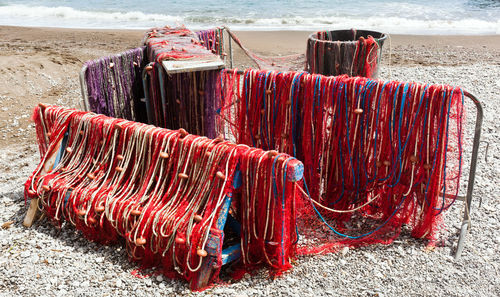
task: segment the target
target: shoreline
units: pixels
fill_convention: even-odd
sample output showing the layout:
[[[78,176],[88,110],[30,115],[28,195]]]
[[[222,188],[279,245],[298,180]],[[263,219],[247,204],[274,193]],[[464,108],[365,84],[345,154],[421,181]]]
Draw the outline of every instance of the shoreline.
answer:
[[[0,122],[4,128],[0,133],[0,147],[21,143],[34,143],[33,132],[28,121],[33,107],[39,102],[62,105],[70,107],[77,107],[81,96],[78,75],[85,61],[116,53],[139,46],[145,31],[140,30],[101,30],[0,26],[0,101],[4,106],[0,111]],[[423,67],[452,66],[499,63],[500,59],[500,35],[490,36],[451,36],[393,35],[383,44],[381,68],[400,67]],[[245,46],[252,51],[263,56],[273,56],[299,54],[305,54],[307,38],[312,32],[304,31],[236,31],[235,33]],[[233,45],[236,68],[243,69],[256,66],[237,47]],[[412,79],[419,80],[418,76]]]

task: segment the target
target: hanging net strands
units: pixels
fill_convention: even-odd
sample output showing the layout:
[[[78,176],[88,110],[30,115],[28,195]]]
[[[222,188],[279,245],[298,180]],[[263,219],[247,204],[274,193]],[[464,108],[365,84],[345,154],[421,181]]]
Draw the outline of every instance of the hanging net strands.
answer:
[[[140,102],[144,92],[142,86],[141,71],[146,64],[145,55],[145,47],[128,50],[120,54],[89,61],[84,64],[81,79],[84,102],[88,110],[114,117],[140,121],[145,120],[145,116],[144,103]]]
[[[148,113],[149,123],[162,127],[173,129],[183,127],[195,134],[202,135],[212,138],[216,138],[214,125],[215,119],[215,112],[219,101],[215,87],[219,79],[220,67],[213,69],[190,69],[172,73],[168,73],[166,63],[175,69],[184,62],[191,61],[193,66],[208,65],[219,62],[223,66],[221,59],[211,50],[207,49],[198,38],[196,34],[183,27],[173,28],[166,27],[153,29],[147,33],[144,42],[147,47],[147,51],[150,63],[146,68],[146,73],[149,78],[144,81],[149,105]],[[211,34],[204,32],[201,36],[208,36]],[[213,46],[217,46],[217,41],[213,41]],[[215,29],[213,38],[218,35]]]
[[[439,193],[449,192],[458,194],[462,157],[462,124],[465,120],[462,89],[444,85],[428,85],[343,76],[330,77],[299,72],[284,72],[248,70],[241,74],[236,71],[227,70],[222,74],[221,87],[222,106],[218,120],[219,133],[235,137],[237,143],[278,151],[294,156],[303,162],[305,167],[303,191],[305,201],[298,203],[301,215],[297,220],[299,226],[313,229],[308,231],[299,228],[301,235],[314,234],[313,238],[326,238],[319,230],[332,229],[336,235],[318,244],[321,248],[309,247],[304,249],[311,252],[326,251],[341,244],[354,245],[379,242],[387,243],[397,237],[403,225],[407,225],[414,237],[434,239],[443,213],[457,197],[441,197]],[[364,233],[352,227],[363,222],[369,231]]]
[[[223,59],[226,57],[224,39],[224,28],[220,27],[216,27],[216,28],[205,30],[195,32],[200,42],[206,49],[219,56]]]
[[[65,221],[73,225],[91,240],[107,244],[115,242],[121,237],[125,239],[129,256],[146,267],[161,266],[165,275],[172,277],[181,277],[191,282],[192,290],[202,289],[216,281],[223,261],[221,257],[224,224],[220,224],[221,217],[229,215],[241,224],[241,256],[243,267],[249,269],[257,265],[263,265],[278,273],[291,267],[290,260],[294,257],[297,238],[295,220],[296,183],[301,177],[303,168],[301,162],[287,155],[230,143],[219,138],[213,139],[192,135],[183,129],[169,130],[135,122],[53,106],[40,105],[34,112],[38,141],[41,147],[41,161],[25,184],[25,198],[39,200],[39,204],[47,216],[58,226]],[[236,178],[242,183],[237,187]]]

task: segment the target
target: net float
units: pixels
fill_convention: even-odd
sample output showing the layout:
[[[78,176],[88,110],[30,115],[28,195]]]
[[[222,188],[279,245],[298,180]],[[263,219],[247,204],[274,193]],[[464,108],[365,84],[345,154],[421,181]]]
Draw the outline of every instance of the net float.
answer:
[[[219,171],[216,173],[216,175],[219,179],[224,180],[226,177],[223,172]]]
[[[87,219],[88,223],[93,225],[94,224],[97,222],[95,218],[91,216],[90,215]]]
[[[202,249],[198,249],[197,251],[197,255],[201,257],[206,257],[208,255],[207,251]]]
[[[274,150],[272,150],[268,152],[268,156],[270,157],[274,157],[279,154],[278,151]]]
[[[217,143],[222,142],[224,141],[224,137],[222,135],[218,135],[215,139],[214,142]]]
[[[138,209],[134,209],[129,213],[133,216],[140,216],[142,212],[142,211]]]
[[[142,237],[138,237],[140,238],[137,238],[135,243],[137,244],[135,245],[141,246],[146,244],[146,239]]]
[[[180,137],[182,138],[186,137],[189,133],[184,129],[182,128],[179,129]]]

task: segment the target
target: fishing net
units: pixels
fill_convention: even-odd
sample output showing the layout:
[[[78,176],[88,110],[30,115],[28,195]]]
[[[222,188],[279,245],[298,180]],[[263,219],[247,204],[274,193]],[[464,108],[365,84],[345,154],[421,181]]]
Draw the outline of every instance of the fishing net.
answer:
[[[248,70],[241,74],[235,71],[224,71],[221,83],[222,106],[218,120],[219,133],[235,138],[237,142],[269,150],[275,150],[295,156],[305,164],[304,183],[299,187],[302,194],[296,205],[300,211],[297,222],[302,244],[298,253],[328,252],[345,245],[352,246],[374,243],[388,243],[398,236],[404,226],[415,237],[434,240],[443,213],[454,201],[458,192],[462,147],[462,124],[464,120],[463,91],[459,88],[443,85],[429,85],[344,76],[330,77],[299,72],[284,72]],[[442,197],[445,192],[452,193],[451,198]]]
[[[144,103],[139,100],[143,97],[143,90],[141,76],[141,72],[146,64],[145,55],[145,47],[138,48],[129,50],[119,54],[89,61],[84,64],[83,78],[85,83],[82,91],[91,111],[112,116],[132,120],[145,121]]]
[[[221,254],[224,224],[219,223],[222,217],[229,215],[240,223],[241,262],[247,270],[257,265],[269,267],[273,271],[280,272],[291,267],[290,261],[294,254],[297,237],[295,226],[295,211],[296,181],[290,178],[290,170],[302,165],[295,159],[287,155],[230,143],[219,138],[213,139],[188,134],[185,130],[168,130],[140,123],[57,107],[36,107],[34,114],[38,140],[42,147],[40,163],[25,184],[25,198],[38,198],[41,207],[54,224],[58,225],[67,220],[91,240],[109,245],[124,237],[130,258],[141,263],[143,267],[161,267],[167,277],[181,277],[191,282],[192,289],[203,289],[217,279],[222,263]],[[237,174],[241,175],[240,185],[236,186],[234,179]],[[208,282],[201,281],[210,275]]]

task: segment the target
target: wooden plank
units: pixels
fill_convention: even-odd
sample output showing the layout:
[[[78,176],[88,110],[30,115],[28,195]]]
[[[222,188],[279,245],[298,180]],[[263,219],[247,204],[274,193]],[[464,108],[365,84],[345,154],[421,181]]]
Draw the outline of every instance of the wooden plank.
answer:
[[[62,140],[59,141],[58,147],[47,159],[40,173],[41,175],[49,172],[53,170],[57,165],[60,161],[64,152],[65,146],[66,148],[67,138],[68,134],[66,133]],[[30,204],[30,205],[23,221],[23,225],[26,227],[31,227],[34,222],[38,216],[39,212],[38,208],[39,198],[32,198]]]
[[[191,285],[193,289],[199,289],[207,286],[215,270],[219,268],[217,262],[219,254],[222,256],[222,243],[220,239],[223,235],[224,226],[225,226],[232,200],[232,193],[228,193],[220,210],[219,214],[215,223],[215,227],[211,229],[205,248],[208,254],[208,256],[204,259],[201,267],[197,274],[197,276],[193,278]],[[233,187],[236,189],[240,187],[242,182],[241,177],[241,172],[237,170],[233,178]],[[226,258],[230,259],[237,259],[238,252],[232,251],[231,255]],[[239,254],[241,255],[240,249],[238,246]]]
[[[218,57],[214,57],[214,59],[206,60],[165,60],[161,62],[167,74],[171,74],[200,71],[217,70],[224,68],[224,62]]]
[[[224,265],[232,262],[240,258],[241,256],[241,244],[239,243],[223,250],[222,253],[222,265]]]
[[[38,198],[31,199],[30,204],[30,205],[24,219],[23,224],[26,227],[31,227],[33,223],[38,215]]]

